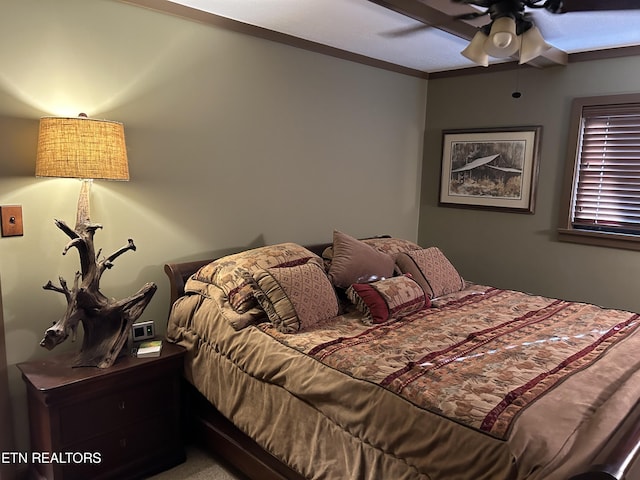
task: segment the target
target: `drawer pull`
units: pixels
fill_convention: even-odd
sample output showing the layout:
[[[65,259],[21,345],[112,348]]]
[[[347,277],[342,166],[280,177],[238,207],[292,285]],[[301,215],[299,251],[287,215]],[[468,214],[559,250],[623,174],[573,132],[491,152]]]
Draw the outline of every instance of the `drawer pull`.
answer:
[[[118,406],[119,410],[123,411],[124,409],[125,411],[125,402],[124,400],[120,402],[119,402]]]

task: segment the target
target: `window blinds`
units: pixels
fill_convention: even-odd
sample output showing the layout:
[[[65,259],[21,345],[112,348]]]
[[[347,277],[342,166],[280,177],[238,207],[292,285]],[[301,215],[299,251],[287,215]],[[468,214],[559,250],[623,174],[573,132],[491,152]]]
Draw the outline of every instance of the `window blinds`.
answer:
[[[592,106],[583,108],[581,135],[579,146],[573,199],[572,222],[574,228],[640,235],[640,104],[624,104],[626,105]]]

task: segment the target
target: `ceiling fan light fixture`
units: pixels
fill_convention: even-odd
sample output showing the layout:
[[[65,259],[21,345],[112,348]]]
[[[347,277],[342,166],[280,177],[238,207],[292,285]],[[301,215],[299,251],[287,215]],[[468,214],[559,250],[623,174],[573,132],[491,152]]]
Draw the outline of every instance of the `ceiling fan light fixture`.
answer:
[[[520,44],[519,38],[516,33],[516,22],[511,16],[504,16],[494,20],[488,37],[484,43],[484,49],[487,54],[493,57],[500,58],[505,58],[513,55],[518,51]]]
[[[489,65],[489,61],[488,56],[484,49],[485,43],[488,37],[482,30],[478,30],[467,47],[461,52],[462,55],[477,64],[486,67]]]
[[[551,48],[551,46],[544,39],[538,28],[533,26],[521,35],[521,42],[519,64],[527,63],[540,55],[545,51]]]

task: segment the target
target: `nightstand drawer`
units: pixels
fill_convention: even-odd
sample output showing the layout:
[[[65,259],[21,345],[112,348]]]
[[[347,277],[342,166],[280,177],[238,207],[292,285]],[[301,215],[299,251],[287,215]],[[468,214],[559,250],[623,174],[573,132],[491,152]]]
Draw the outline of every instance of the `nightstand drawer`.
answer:
[[[116,430],[156,415],[166,410],[168,405],[173,405],[175,383],[169,378],[147,382],[135,387],[61,407],[60,414],[61,444],[65,446],[72,442],[76,442]]]
[[[100,456],[100,463],[90,463],[70,464],[63,466],[63,479],[97,479],[103,477],[107,471],[109,478],[121,478],[125,472],[135,470],[142,465],[167,462],[172,458],[174,462],[183,460],[184,454],[180,435],[179,426],[174,416],[166,415],[159,415],[140,422],[133,423],[125,428],[78,443],[74,443],[68,447],[68,451],[81,452],[98,452]]]

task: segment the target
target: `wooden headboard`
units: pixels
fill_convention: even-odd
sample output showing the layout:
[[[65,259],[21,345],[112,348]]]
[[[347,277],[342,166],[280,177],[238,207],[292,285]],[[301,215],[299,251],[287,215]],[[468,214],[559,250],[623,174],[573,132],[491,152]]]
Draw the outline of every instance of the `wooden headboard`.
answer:
[[[167,263],[164,267],[165,272],[169,278],[170,284],[170,306],[180,297],[184,294],[184,287],[187,279],[201,267],[213,261],[213,259],[207,259],[181,263]]]

